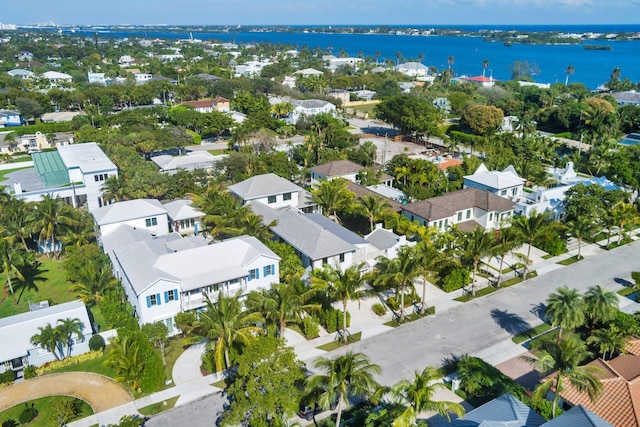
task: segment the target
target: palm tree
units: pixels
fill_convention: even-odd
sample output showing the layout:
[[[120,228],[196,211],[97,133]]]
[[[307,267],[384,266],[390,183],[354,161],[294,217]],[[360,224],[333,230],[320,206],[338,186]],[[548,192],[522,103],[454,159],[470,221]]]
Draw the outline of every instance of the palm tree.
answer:
[[[42,327],[38,327],[39,333],[32,336],[30,340],[32,344],[37,345],[53,354],[56,360],[61,360],[61,358],[57,352],[61,336],[59,330],[57,328],[53,328],[49,322],[46,326]]]
[[[460,255],[462,260],[465,260],[471,263],[473,267],[473,271],[471,288],[472,296],[475,297],[476,289],[476,279],[479,262],[484,257],[490,255],[495,245],[495,241],[492,234],[477,226],[472,232],[460,234],[458,240],[458,247],[461,253]]]
[[[23,262],[22,253],[16,246],[16,245],[6,238],[0,238],[0,265],[2,272],[6,277],[6,283],[13,298],[16,304],[14,290],[12,283],[12,276],[21,280],[24,280],[24,276],[20,270],[20,267]]]
[[[321,270],[315,270],[312,272],[311,283],[312,287],[325,292],[330,300],[342,302],[343,308],[343,325],[341,339],[346,340],[348,332],[347,329],[347,305],[350,300],[359,299],[363,294],[363,287],[365,283],[365,279],[362,273],[363,263],[349,267],[343,271],[340,266],[333,266],[329,265]]]
[[[496,283],[496,287],[500,287],[502,279],[503,268],[505,259],[508,254],[518,247],[521,243],[513,228],[510,227],[504,228],[496,232],[496,237],[495,244],[492,251],[494,257],[500,257],[500,265],[498,271],[498,277]]]
[[[574,329],[584,324],[585,316],[585,304],[583,299],[577,289],[571,289],[564,286],[556,289],[556,293],[550,294],[545,302],[546,306],[546,310],[545,314],[550,321],[552,326],[559,327],[558,338],[558,343],[562,336],[563,329]]]
[[[373,283],[394,287],[400,295],[400,315],[399,322],[403,323],[405,314],[404,310],[405,304],[405,290],[408,286],[413,285],[413,281],[419,274],[419,266],[415,259],[414,253],[410,247],[405,246],[399,249],[395,259],[379,258],[376,267],[377,275]]]
[[[630,338],[629,333],[621,329],[613,323],[610,323],[607,328],[601,328],[594,331],[592,335],[587,338],[587,344],[597,346],[600,354],[604,360],[607,360],[607,352],[610,360],[614,353],[620,353],[624,351],[626,345]]]
[[[44,195],[41,202],[35,203],[32,217],[34,228],[38,234],[38,239],[41,244],[47,245],[51,244],[51,250],[49,253],[55,252],[56,246],[56,238],[59,225],[68,224],[69,220],[66,214],[69,208],[58,198],[53,198],[48,195]]]
[[[583,240],[592,236],[599,226],[593,223],[591,219],[583,216],[578,218],[575,220],[568,221],[565,225],[569,234],[575,238],[578,242],[578,250],[577,259],[581,259],[581,248]]]
[[[389,203],[380,196],[367,194],[358,197],[357,201],[358,203],[357,207],[359,212],[369,219],[370,231],[374,231],[374,223],[383,218],[388,214],[390,207]]]
[[[597,376],[601,370],[597,367],[589,365],[581,366],[579,365],[591,355],[587,350],[585,344],[576,335],[570,335],[558,342],[545,341],[540,348],[546,352],[540,359],[523,355],[521,359],[529,363],[542,373],[546,374],[555,373],[536,387],[533,396],[534,401],[538,401],[546,396],[549,391],[554,391],[552,411],[552,417],[555,417],[556,409],[562,393],[566,390],[568,385],[575,387],[580,392],[586,392],[591,400],[595,401],[602,391],[602,385]]]
[[[611,321],[616,318],[618,311],[618,300],[617,295],[613,292],[605,289],[599,285],[596,285],[589,288],[585,294],[583,300],[584,300],[586,317],[590,319],[592,323],[592,327],[597,323],[603,323]]]
[[[102,186],[102,192],[101,190],[102,198],[104,203],[108,203],[112,201],[118,202],[120,201],[127,200],[126,184],[125,179],[116,175],[111,176],[107,177]]]
[[[403,186],[407,186],[407,178],[411,176],[412,172],[411,168],[408,166],[400,166],[395,168],[395,171],[396,175],[395,179],[398,180],[401,178],[403,179]]]
[[[85,325],[77,318],[68,318],[64,319],[58,319],[58,325],[56,328],[59,332],[61,340],[67,347],[67,356],[68,358],[71,354],[73,340],[72,338],[74,333],[80,340],[82,337],[82,332]]]
[[[438,270],[443,267],[451,265],[456,265],[459,263],[456,259],[446,256],[446,254],[440,251],[428,240],[422,240],[413,247],[414,254],[416,263],[418,264],[418,269],[421,273],[422,277],[422,297],[420,311],[420,315],[423,316],[427,307],[426,300],[427,277],[433,272]]]
[[[141,387],[140,377],[140,373],[146,365],[146,361],[141,353],[137,341],[129,335],[121,335],[110,341],[110,351],[106,363],[113,367],[117,373],[115,380],[119,382],[130,386],[133,390],[140,391]]]
[[[631,203],[626,203],[622,202],[615,206],[613,210],[613,214],[617,220],[617,225],[619,226],[618,237],[618,244],[620,244],[622,240],[624,233],[624,229],[625,225],[634,224],[638,219],[638,211],[635,205]]]
[[[229,350],[232,346],[247,345],[256,338],[258,334],[262,332],[262,328],[255,325],[263,320],[259,313],[242,311],[242,305],[240,301],[241,294],[240,292],[233,296],[225,296],[221,290],[215,303],[206,296],[206,305],[204,311],[200,312],[196,321],[196,330],[199,334],[211,340],[214,344],[214,359],[217,370],[229,369],[231,365]]]
[[[77,292],[81,300],[88,304],[96,304],[102,300],[106,291],[118,284],[117,280],[114,276],[111,268],[108,263],[93,261],[87,261],[78,272],[78,280],[68,289],[72,292]]]
[[[455,57],[452,55],[450,55],[447,60],[448,68],[448,69],[451,73],[451,68],[455,61]]]
[[[330,218],[337,222],[339,222],[337,211],[347,208],[351,203],[353,199],[353,193],[347,189],[348,181],[342,178],[338,178],[336,179],[326,180],[321,180],[311,191],[315,203],[321,206],[325,214]]]
[[[325,373],[317,374],[308,378],[306,388],[308,392],[318,389],[323,390],[319,400],[320,405],[324,408],[328,408],[333,401],[338,400],[336,426],[340,426],[343,404],[349,406],[349,397],[369,395],[380,386],[374,379],[374,375],[382,373],[379,366],[370,362],[364,354],[349,351],[344,355],[333,358],[318,358],[314,363],[315,368]]]
[[[482,62],[483,72],[482,76],[484,79],[485,75],[485,72],[489,65],[489,61],[488,59],[484,59]]]
[[[565,70],[566,75],[565,82],[565,86],[569,85],[568,84],[570,75],[574,74],[575,73],[575,69],[573,65],[570,64]]]
[[[78,247],[88,244],[95,241],[95,234],[96,236],[95,225],[92,216],[86,211],[74,210],[68,210],[68,222],[63,224],[59,233],[59,237],[63,244],[63,248]]]
[[[289,323],[301,322],[304,314],[319,308],[319,304],[309,304],[308,302],[314,292],[311,290],[301,293],[296,290],[293,284],[285,283],[273,284],[270,289],[264,289],[258,292],[256,291],[250,293],[247,298],[246,305],[248,310],[260,313],[265,320],[265,322],[277,325],[280,337],[284,337],[285,329]]]
[[[521,277],[525,278],[531,258],[531,248],[534,244],[544,242],[555,238],[555,232],[561,225],[553,222],[551,215],[548,211],[538,214],[534,209],[529,216],[517,216],[513,218],[511,226],[515,231],[516,235],[528,244],[528,248],[526,257],[525,266]]]
[[[28,249],[26,239],[30,239],[32,235],[32,225],[29,219],[30,206],[21,199],[17,199],[11,198],[6,204],[2,204],[4,211],[2,217],[3,222],[6,228],[6,234],[11,237],[20,239],[26,252]]]
[[[405,379],[395,384],[390,390],[390,394],[393,400],[402,405],[406,406],[405,411],[395,419],[392,425],[394,427],[407,427],[415,425],[415,422],[419,413],[427,411],[433,411],[445,417],[450,421],[450,413],[454,413],[461,417],[465,412],[464,408],[458,403],[446,401],[434,401],[433,398],[436,393],[447,388],[444,383],[437,381],[439,377],[437,370],[432,367],[427,367],[420,373],[415,371],[413,382]]]

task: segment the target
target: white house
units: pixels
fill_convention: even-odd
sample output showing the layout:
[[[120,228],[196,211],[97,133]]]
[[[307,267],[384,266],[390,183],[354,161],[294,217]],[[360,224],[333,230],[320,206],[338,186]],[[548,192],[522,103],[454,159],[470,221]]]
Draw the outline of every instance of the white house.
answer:
[[[403,206],[403,214],[412,221],[417,221],[424,226],[433,227],[443,232],[450,226],[455,225],[462,231],[470,231],[479,226],[486,229],[500,229],[513,215],[515,203],[488,191],[477,188],[467,188],[440,196],[409,204]]]
[[[228,156],[226,155],[219,155],[215,156],[206,151],[195,151],[191,152],[187,152],[186,155],[177,156],[167,155],[154,156],[150,159],[159,167],[160,172],[170,175],[174,174],[181,170],[193,171],[194,170],[209,170],[213,168],[216,162]]]
[[[111,79],[107,79],[104,73],[87,72],[87,76],[89,84],[99,84],[105,86],[109,83]]]
[[[366,168],[363,166],[348,160],[339,160],[322,164],[311,168],[311,180],[312,184],[319,183],[320,180],[327,179],[343,178],[354,183],[359,181],[357,180],[358,174]]]
[[[261,76],[262,68],[266,66],[271,64],[271,62],[265,61],[249,61],[244,64],[234,66],[235,76],[237,77],[244,76],[248,77]]]
[[[15,371],[18,377],[22,377],[21,372],[28,366],[39,366],[47,362],[55,360],[54,354],[31,343],[31,337],[39,333],[38,327],[45,327],[48,323],[53,327],[57,326],[58,320],[71,319],[79,319],[82,324],[82,334],[72,336],[72,344],[71,355],[78,355],[89,351],[88,342],[93,334],[92,325],[83,301],[77,300],[69,302],[51,306],[45,303],[31,305],[32,311],[11,316],[0,318],[0,363],[0,372],[11,370]]]
[[[32,77],[34,73],[31,71],[24,69],[14,69],[7,72],[10,76],[20,78],[24,80]]]
[[[284,207],[292,207],[308,213],[314,213],[319,211],[318,207],[312,200],[312,195],[307,191],[295,184],[287,180],[272,173],[254,176],[236,184],[229,186],[228,190],[243,201],[243,204],[254,202],[259,202],[272,208],[276,209]]]
[[[399,64],[394,67],[394,70],[403,74],[413,77],[427,77],[429,74],[429,67],[426,66],[419,62],[407,62],[405,63]]]
[[[144,84],[153,79],[153,74],[147,73],[134,73],[134,76],[136,84]]]
[[[295,75],[298,75],[303,77],[316,76],[322,75],[325,74],[321,71],[311,68],[308,68],[294,72]]]
[[[73,80],[71,75],[64,73],[53,71],[48,71],[44,73],[43,72],[42,77],[48,80],[52,84],[65,83],[69,83]]]
[[[16,111],[0,109],[0,128],[15,126],[22,126],[22,119],[20,113]]]
[[[334,115],[336,114],[336,106],[333,104],[327,101],[316,99],[310,99],[308,100],[293,100],[290,102],[294,109],[286,119],[289,124],[296,124],[301,117],[311,117],[322,113]]]
[[[405,235],[397,235],[390,229],[385,229],[382,224],[377,223],[373,231],[363,237],[370,245],[368,256],[369,262],[372,266],[376,264],[376,259],[381,256],[389,259],[393,259],[397,257],[397,253],[400,248],[404,246],[413,246],[417,243],[408,241],[407,240]]]
[[[342,66],[348,66],[352,67],[357,70],[359,65],[364,62],[362,58],[354,57],[336,57],[332,55],[324,55],[323,60],[328,66],[328,67],[332,72]]]
[[[166,209],[170,226],[172,230],[181,234],[191,234],[198,235],[203,229],[202,219],[204,218],[205,214],[192,206],[193,201],[187,200],[178,200],[166,203],[162,206]]]
[[[134,228],[129,225],[121,225],[103,238],[103,248],[110,257],[115,275],[121,282],[140,324],[163,321],[173,335],[176,331],[174,317],[179,312],[201,309],[206,305],[206,299],[216,302],[221,291],[224,295],[246,294],[253,290],[264,289],[279,281],[279,257],[253,236],[243,236],[211,244],[199,236],[182,238],[176,233],[163,236],[153,236],[147,230]]]
[[[14,197],[24,199],[28,201],[40,201],[43,195],[64,199],[66,203],[75,207],[86,205],[89,210],[97,209],[103,205],[102,196],[102,187],[106,179],[112,176],[117,176],[118,172],[117,167],[109,159],[95,142],[57,146],[57,151],[48,151],[32,154],[32,159],[36,168],[30,168],[17,172],[18,176],[10,177],[9,184],[12,188]]]
[[[523,191],[523,187],[526,180],[518,175],[514,167],[510,165],[502,171],[489,171],[483,163],[478,168],[472,175],[464,176],[463,184],[463,188],[477,188],[491,192],[502,197],[512,199],[522,195]]]
[[[91,211],[93,215],[101,236],[106,236],[120,226],[124,224],[136,228],[145,229],[151,234],[160,236],[169,234],[169,222],[167,209],[157,200],[153,199],[135,199],[107,205]]]

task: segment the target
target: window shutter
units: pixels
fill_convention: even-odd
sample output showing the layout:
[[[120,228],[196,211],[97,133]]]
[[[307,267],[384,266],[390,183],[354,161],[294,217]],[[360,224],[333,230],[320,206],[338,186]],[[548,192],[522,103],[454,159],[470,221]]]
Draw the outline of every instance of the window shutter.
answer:
[[[178,297],[178,293],[177,289],[175,289],[173,290],[174,300],[176,300],[177,302]]]
[[[170,292],[166,291],[164,293],[164,299],[165,303],[168,303],[169,301],[169,297],[168,293]]]
[[[160,293],[156,294],[157,305],[161,305],[161,303],[160,294],[158,294]]]
[[[255,269],[256,275],[256,279],[259,279],[260,275],[259,277],[259,269],[257,268]]]
[[[271,266],[271,274],[274,275],[275,275],[275,266],[273,263]]]
[[[151,301],[150,296],[147,296],[146,299],[148,309],[150,306],[151,308]]]
[[[265,276],[266,278],[267,274],[267,266],[264,266],[263,269],[263,276]]]

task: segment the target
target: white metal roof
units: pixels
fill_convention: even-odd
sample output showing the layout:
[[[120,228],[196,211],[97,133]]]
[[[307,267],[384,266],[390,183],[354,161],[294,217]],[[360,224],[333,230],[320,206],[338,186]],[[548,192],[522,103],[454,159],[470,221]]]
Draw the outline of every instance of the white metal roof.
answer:
[[[116,166],[106,155],[95,142],[88,142],[90,143],[75,144],[60,146],[57,147],[59,154],[68,169],[78,168],[85,174],[93,172],[110,171],[117,170]]]

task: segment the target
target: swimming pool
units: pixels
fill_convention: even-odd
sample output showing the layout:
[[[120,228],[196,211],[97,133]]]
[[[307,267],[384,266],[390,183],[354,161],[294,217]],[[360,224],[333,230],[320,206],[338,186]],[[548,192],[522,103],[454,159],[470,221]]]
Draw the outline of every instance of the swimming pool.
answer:
[[[626,136],[626,137],[620,141],[619,140],[618,145],[626,146],[630,146],[640,144],[640,134],[638,133],[632,133],[627,135]]]

